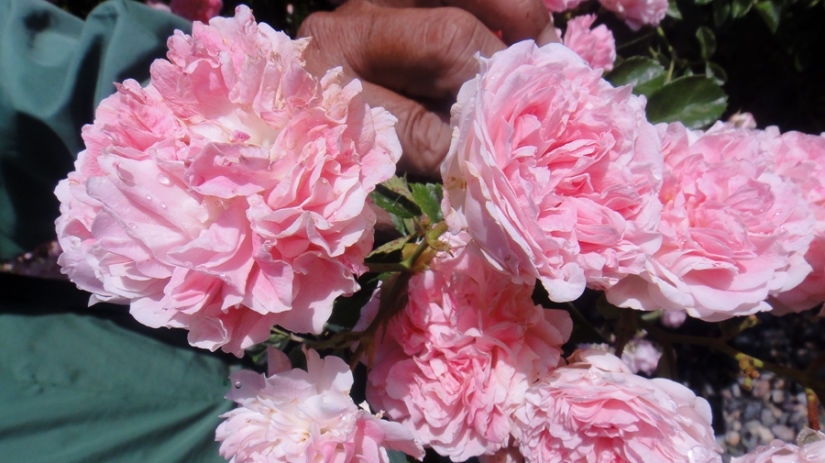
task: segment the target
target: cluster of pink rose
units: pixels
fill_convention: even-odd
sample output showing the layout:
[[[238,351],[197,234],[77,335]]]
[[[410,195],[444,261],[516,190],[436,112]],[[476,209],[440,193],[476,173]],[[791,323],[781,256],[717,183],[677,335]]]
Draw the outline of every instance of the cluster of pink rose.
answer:
[[[570,462],[589,461],[659,461],[722,462],[713,433],[709,404],[684,386],[669,380],[638,377],[620,358],[600,350],[578,350],[565,361],[560,350],[572,331],[572,322],[567,312],[542,308],[531,301],[532,281],[515,282],[489,262],[479,244],[463,231],[447,238],[453,252],[437,256],[429,268],[413,277],[408,286],[409,301],[402,313],[390,321],[368,374],[367,398],[371,406],[406,426],[420,443],[457,462],[479,456],[484,461]]]
[[[422,458],[424,445],[457,461],[476,456],[486,461],[721,461],[707,402],[674,381],[638,377],[620,358],[599,350],[579,350],[565,360],[561,351],[573,328],[568,313],[536,306],[530,298],[537,278],[554,301],[573,301],[588,287],[604,291],[614,304],[717,320],[769,309],[802,310],[823,299],[825,262],[817,251],[825,246],[825,137],[718,125],[703,133],[676,124],[653,126],[645,118],[645,99],[609,84],[577,55],[558,43],[540,47],[524,41],[481,61],[480,74],[463,85],[453,110],[453,140],[442,170],[448,251],[436,255],[427,269],[410,277],[406,306],[381,330],[368,363],[367,398],[376,415],[351,400],[352,375],[342,359],[307,351],[307,370],[292,369],[282,352],[269,350],[270,373],[235,372],[229,398],[240,404],[216,430],[222,454],[236,463],[264,461],[388,461],[388,448]],[[129,80],[99,106],[94,124],[83,128],[86,150],[79,154],[74,171],[55,189],[62,206],[57,225],[63,271],[95,301],[127,302],[134,317],[148,326],[187,328],[191,345],[242,355],[244,349],[267,339],[274,324],[295,332],[321,334],[337,297],[353,293],[371,247],[375,216],[367,206],[369,192],[392,175],[401,152],[392,114],[364,104],[358,80],[342,86],[338,68],[317,79],[305,70],[301,55],[308,40],[294,40],[256,21],[243,5],[234,16],[194,24],[191,36],[178,32],[169,39],[168,59],[154,62],[148,87]],[[379,293],[363,311],[362,327],[376,314]]]
[[[612,31],[603,24],[591,29],[592,25],[596,20],[596,14],[586,14],[579,16],[574,16],[567,21],[564,33],[557,29],[557,33],[562,39],[562,43],[583,58],[594,69],[612,70],[616,55],[615,41]],[[614,13],[624,20],[631,29],[637,30],[644,25],[658,25],[665,16],[668,8],[668,0],[600,0],[601,5]],[[550,13],[559,13],[574,9],[584,0],[543,0]]]
[[[668,0],[598,0],[602,7],[614,13],[626,23],[632,30],[637,30],[644,25],[657,25],[665,18],[668,8]],[[551,13],[558,13],[573,9],[579,6],[585,0],[544,0],[545,5]]]
[[[268,339],[273,324],[298,332],[320,333],[331,313],[334,298],[358,290],[354,276],[365,272],[364,258],[372,249],[375,215],[367,206],[367,195],[377,184],[391,177],[402,151],[394,129],[395,118],[382,108],[369,108],[360,97],[360,81],[340,85],[340,69],[334,69],[318,80],[304,69],[301,56],[308,39],[294,40],[264,24],[256,24],[248,7],[239,7],[234,18],[213,18],[208,26],[195,21],[191,37],[178,31],[168,40],[168,60],[156,60],[151,67],[151,83],[145,88],[129,79],[97,108],[95,123],[82,129],[86,149],[78,155],[74,171],[58,185],[55,192],[61,203],[61,214],[56,223],[63,271],[81,288],[93,293],[92,301],[129,302],[133,317],[151,327],[187,328],[191,345],[212,350],[220,348],[241,357],[244,349]]]
[[[482,63],[481,73],[462,87],[454,110],[454,139],[442,169],[445,215],[453,230],[467,229],[493,264],[526,282],[538,277],[554,301],[570,301],[578,298],[586,287],[604,291],[612,304],[642,310],[686,311],[690,316],[713,321],[769,310],[802,312],[825,299],[825,287],[819,284],[825,271],[820,252],[825,225],[824,136],[740,128],[721,122],[706,131],[689,130],[679,123],[652,125],[645,118],[643,97],[634,96],[627,87],[613,88],[571,51],[555,43],[541,48],[524,41]]]

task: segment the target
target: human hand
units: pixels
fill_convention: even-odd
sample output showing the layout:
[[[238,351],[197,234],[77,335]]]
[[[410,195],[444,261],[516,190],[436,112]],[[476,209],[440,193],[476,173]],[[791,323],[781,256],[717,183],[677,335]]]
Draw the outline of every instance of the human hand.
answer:
[[[319,76],[333,66],[342,66],[346,78],[359,78],[363,81],[365,99],[372,105],[385,107],[399,119],[396,129],[405,152],[398,169],[413,175],[433,178],[438,177],[439,166],[450,145],[449,110],[461,85],[479,70],[475,52],[488,56],[514,42],[532,37],[540,44],[559,41],[542,0],[351,0],[332,12],[314,13],[305,19],[297,35],[314,37],[305,53],[308,70]],[[500,37],[492,31],[500,31]]]

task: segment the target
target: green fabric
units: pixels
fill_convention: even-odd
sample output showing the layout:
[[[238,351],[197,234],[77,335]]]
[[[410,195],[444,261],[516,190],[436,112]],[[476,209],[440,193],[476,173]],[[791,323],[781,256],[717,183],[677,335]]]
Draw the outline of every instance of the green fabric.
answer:
[[[99,5],[84,22],[43,0],[0,0],[0,259],[9,259],[54,238],[54,220],[58,214],[58,203],[52,194],[56,183],[70,171],[76,154],[84,148],[79,134],[82,125],[91,122],[96,104],[114,91],[114,83],[130,77],[143,81],[147,79],[151,60],[164,56],[166,39],[174,29],[190,30],[190,23],[171,14],[153,9],[141,3],[124,0],[112,0]]]
[[[230,363],[222,357],[186,346],[171,330],[136,329],[125,308],[116,306],[86,307],[87,294],[78,291],[68,282],[42,282],[34,279],[0,274],[0,287],[16,289],[16,296],[5,297],[0,304],[0,460],[25,463],[152,462],[223,462],[213,437],[220,415],[234,405],[223,396],[229,388]]]
[[[132,320],[127,308],[103,304],[87,308],[88,296],[66,281],[51,281],[0,273],[0,461],[28,463],[147,462],[221,462],[213,436],[221,414],[234,405],[223,398],[229,387],[227,375],[237,360],[188,347],[183,330],[151,330]],[[0,0],[0,259],[8,259],[52,239],[59,206],[52,193],[57,182],[72,169],[75,156],[82,149],[81,126],[91,121],[96,104],[114,91],[113,83],[132,77],[145,82],[152,59],[164,56],[166,39],[175,28],[189,30],[189,22],[133,1],[113,0],[98,6],[84,22],[42,0]]]

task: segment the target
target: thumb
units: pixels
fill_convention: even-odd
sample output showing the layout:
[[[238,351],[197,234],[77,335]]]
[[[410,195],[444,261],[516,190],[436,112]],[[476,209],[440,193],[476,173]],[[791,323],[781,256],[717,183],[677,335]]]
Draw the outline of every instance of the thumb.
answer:
[[[449,122],[445,116],[431,110],[419,102],[406,97],[380,86],[367,82],[363,82],[365,100],[372,106],[382,106],[398,118],[396,128],[403,150],[403,155],[397,168],[412,175],[436,180],[439,176],[439,167],[448,150],[451,138]]]

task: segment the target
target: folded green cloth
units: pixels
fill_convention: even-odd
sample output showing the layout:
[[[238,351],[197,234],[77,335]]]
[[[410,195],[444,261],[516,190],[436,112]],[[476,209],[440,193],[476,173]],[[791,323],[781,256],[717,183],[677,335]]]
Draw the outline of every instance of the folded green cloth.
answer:
[[[43,0],[0,0],[0,260],[11,258],[54,238],[54,220],[58,214],[58,203],[52,193],[56,183],[70,171],[76,154],[84,148],[79,134],[82,125],[91,122],[96,104],[114,91],[114,83],[131,77],[143,81],[148,78],[150,62],[165,55],[167,38],[175,28],[189,32],[192,24],[169,13],[153,9],[141,3],[125,0],[113,0],[100,4],[84,21]]]
[[[69,281],[51,281],[0,272],[0,461],[29,463],[143,462],[223,462],[213,435],[221,414],[234,406],[222,397],[229,388],[228,376],[235,360],[186,346],[185,331],[145,328],[129,317],[128,308],[102,304],[87,309],[88,294],[77,290]],[[53,194],[54,187],[73,167],[73,160],[82,148],[81,126],[92,121],[96,104],[114,91],[114,84],[127,78],[148,79],[150,61],[164,55],[166,39],[176,27],[188,31],[191,26],[185,20],[132,1],[114,0],[101,4],[83,21],[42,0],[0,0],[0,259],[8,259],[52,239],[59,205]]]

